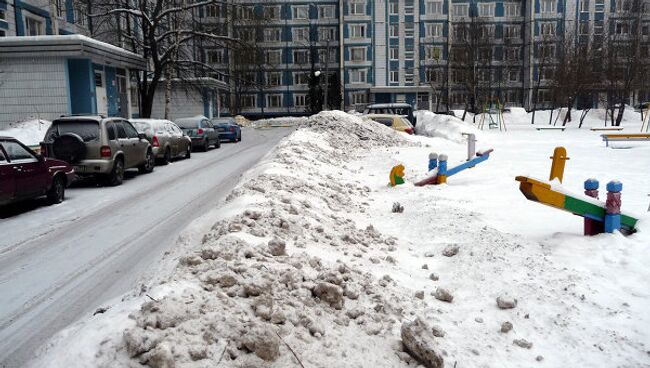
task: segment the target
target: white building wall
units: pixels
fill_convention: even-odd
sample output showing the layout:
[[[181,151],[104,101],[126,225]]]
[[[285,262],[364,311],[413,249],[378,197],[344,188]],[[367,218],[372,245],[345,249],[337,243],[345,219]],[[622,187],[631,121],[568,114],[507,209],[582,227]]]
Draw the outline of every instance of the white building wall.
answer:
[[[0,128],[5,127],[8,123],[34,118],[51,120],[69,112],[68,95],[68,87],[66,79],[65,60],[61,58],[13,58],[0,60],[0,112]]]
[[[5,21],[6,21],[8,25],[8,29],[0,28],[0,30],[4,30],[5,32],[5,36],[16,36],[15,16],[15,12],[13,6],[14,1],[13,0],[9,0],[6,5],[8,6],[5,10]]]
[[[204,115],[204,106],[202,96],[198,91],[185,91],[177,89],[173,89],[172,93],[170,113],[170,120],[174,120],[179,118],[196,116],[197,115]],[[158,87],[155,95],[151,118],[163,118],[165,111],[165,87],[163,85]]]

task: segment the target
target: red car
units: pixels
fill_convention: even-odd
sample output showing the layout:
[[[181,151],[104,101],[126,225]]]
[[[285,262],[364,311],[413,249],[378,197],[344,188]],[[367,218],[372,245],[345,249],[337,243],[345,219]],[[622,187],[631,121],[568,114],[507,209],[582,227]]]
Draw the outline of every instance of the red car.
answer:
[[[62,202],[65,196],[65,189],[75,178],[73,167],[63,161],[41,157],[14,138],[0,136],[0,205],[4,205],[21,200],[46,196],[50,203],[54,204]]]

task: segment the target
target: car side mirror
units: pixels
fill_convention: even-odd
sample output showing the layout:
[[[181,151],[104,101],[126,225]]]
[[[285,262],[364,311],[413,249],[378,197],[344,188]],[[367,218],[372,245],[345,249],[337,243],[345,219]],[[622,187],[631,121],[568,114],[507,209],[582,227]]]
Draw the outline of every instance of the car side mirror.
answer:
[[[142,133],[138,133],[138,137],[139,139],[143,139],[145,140],[147,139],[146,134]]]

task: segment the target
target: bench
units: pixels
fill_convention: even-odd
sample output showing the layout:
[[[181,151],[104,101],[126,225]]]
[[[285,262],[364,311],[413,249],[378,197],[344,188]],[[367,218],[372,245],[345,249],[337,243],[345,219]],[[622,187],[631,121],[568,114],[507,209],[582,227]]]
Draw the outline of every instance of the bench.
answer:
[[[619,142],[642,141],[650,141],[650,134],[604,134],[600,136],[606,143],[606,147],[608,147],[610,142]]]
[[[625,128],[621,127],[606,127],[602,128],[590,128],[591,131],[621,131]]]
[[[559,130],[563,131],[567,128],[565,127],[548,126],[546,127],[536,127],[536,130],[540,131],[547,130]]]

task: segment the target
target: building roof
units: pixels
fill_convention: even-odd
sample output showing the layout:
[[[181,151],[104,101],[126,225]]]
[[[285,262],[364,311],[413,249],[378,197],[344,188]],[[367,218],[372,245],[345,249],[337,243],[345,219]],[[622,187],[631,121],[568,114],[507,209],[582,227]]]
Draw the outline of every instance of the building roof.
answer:
[[[0,58],[23,57],[86,57],[97,63],[118,67],[142,70],[147,70],[147,63],[145,59],[138,55],[121,48],[81,35],[60,35],[56,36],[32,36],[4,37],[0,38]]]

